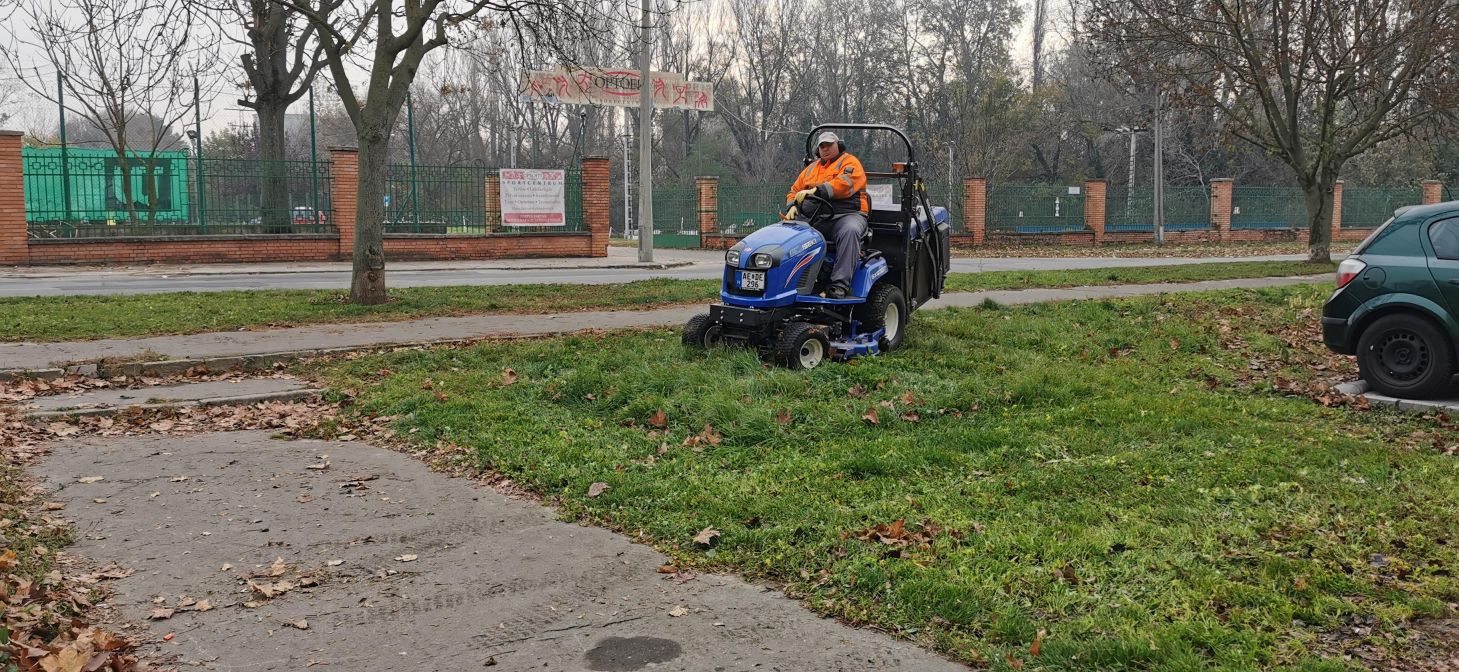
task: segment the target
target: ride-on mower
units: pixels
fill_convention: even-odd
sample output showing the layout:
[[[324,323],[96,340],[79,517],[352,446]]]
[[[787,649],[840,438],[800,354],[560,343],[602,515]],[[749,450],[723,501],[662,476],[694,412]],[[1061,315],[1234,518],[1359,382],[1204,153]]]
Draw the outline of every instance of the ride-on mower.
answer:
[[[737,345],[755,348],[762,356],[795,369],[811,369],[827,358],[843,360],[895,350],[901,345],[911,312],[942,293],[949,262],[949,217],[945,208],[930,206],[911,143],[900,129],[878,124],[823,124],[811,130],[806,139],[806,163],[818,160],[812,142],[822,130],[845,129],[894,134],[906,149],[906,161],[892,163],[889,172],[867,172],[868,181],[891,182],[892,192],[901,198],[893,203],[873,202],[866,233],[850,291],[843,299],[825,297],[836,250],[827,242],[832,204],[816,196],[806,196],[797,216],[752,232],[726,252],[721,302],[686,322],[682,343],[693,348]]]

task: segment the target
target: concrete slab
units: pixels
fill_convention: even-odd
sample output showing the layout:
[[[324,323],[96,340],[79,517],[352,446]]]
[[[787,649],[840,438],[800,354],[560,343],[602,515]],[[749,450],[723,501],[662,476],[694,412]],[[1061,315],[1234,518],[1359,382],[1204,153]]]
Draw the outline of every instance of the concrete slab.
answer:
[[[1351,396],[1361,396],[1374,405],[1395,407],[1400,410],[1419,413],[1442,412],[1459,413],[1459,394],[1445,398],[1424,400],[1395,398],[1371,390],[1369,385],[1364,379],[1336,385],[1334,389],[1340,393]]]
[[[111,606],[132,619],[145,620],[153,608],[177,606],[183,596],[211,602],[211,611],[181,610],[166,620],[147,621],[146,652],[176,655],[184,666],[223,671],[301,670],[326,663],[332,670],[465,670],[491,665],[503,670],[772,670],[827,671],[967,669],[902,641],[818,617],[777,592],[728,576],[701,575],[682,582],[657,571],[665,556],[611,532],[556,520],[550,510],[466,481],[435,474],[413,458],[360,443],[274,440],[266,432],[234,432],[189,436],[116,437],[68,442],[35,468],[77,524],[79,540],[69,551],[103,563],[117,562],[137,572],[117,582]],[[245,583],[251,574],[257,583],[292,582],[296,587],[268,600]],[[264,576],[277,557],[287,568],[277,577]],[[314,576],[319,585],[298,588],[300,575]],[[86,476],[103,476],[100,482],[80,483]]]
[[[611,329],[682,325],[691,316],[706,309],[702,305],[639,311],[591,311],[542,315],[485,315],[416,319],[411,321],[318,325],[259,331],[239,331],[129,339],[110,339],[56,343],[0,343],[0,370],[44,368],[54,363],[93,362],[108,358],[132,360],[155,352],[173,359],[202,360],[289,352],[371,347],[492,337],[553,335],[591,329]],[[1283,286],[1330,280],[1327,275],[1113,286],[950,293],[925,305],[923,309],[979,306],[987,299],[1008,305],[1064,300],[1115,298],[1166,293]]]
[[[129,406],[204,402],[242,397],[251,397],[312,389],[299,380],[268,378],[243,379],[203,382],[132,389],[93,389],[70,394],[31,398],[21,405],[23,410],[48,412],[84,409],[115,409]]]

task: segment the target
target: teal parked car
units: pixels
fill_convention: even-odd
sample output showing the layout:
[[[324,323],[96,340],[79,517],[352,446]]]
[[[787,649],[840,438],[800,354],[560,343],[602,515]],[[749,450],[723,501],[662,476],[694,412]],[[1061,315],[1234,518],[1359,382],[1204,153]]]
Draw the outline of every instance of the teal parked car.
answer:
[[[1337,289],[1324,305],[1322,322],[1325,345],[1334,352],[1356,355],[1362,377],[1376,392],[1400,398],[1432,397],[1454,392],[1455,346],[1459,337],[1459,201],[1431,205],[1402,208],[1364,240],[1353,254],[1340,263],[1337,272]]]

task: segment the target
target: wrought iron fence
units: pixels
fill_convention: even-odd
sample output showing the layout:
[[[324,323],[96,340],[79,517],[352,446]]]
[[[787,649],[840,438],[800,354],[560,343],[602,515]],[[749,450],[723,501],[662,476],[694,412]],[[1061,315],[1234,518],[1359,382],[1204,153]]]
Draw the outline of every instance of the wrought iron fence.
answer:
[[[200,162],[182,152],[132,153],[124,159],[116,151],[79,148],[28,148],[22,151],[24,195],[29,236],[33,238],[105,238],[139,236],[221,235],[273,233],[324,233],[333,231],[328,162],[206,159]],[[265,208],[264,192],[283,195]]]
[[[1084,196],[1081,189],[1074,187],[1043,185],[990,185],[988,189],[986,222],[988,229],[1006,233],[1041,234],[1084,230]]]
[[[1231,226],[1233,230],[1254,229],[1300,229],[1306,227],[1307,221],[1305,198],[1301,189],[1286,187],[1235,187],[1233,191]]]
[[[499,179],[500,169],[474,165],[427,165],[393,164],[388,167],[384,204],[386,212],[384,230],[388,234],[468,235],[579,232],[587,230],[583,212],[583,182],[581,169],[565,170],[564,189],[565,224],[561,225],[502,226],[500,192],[494,202],[488,202],[487,182]]]
[[[1122,186],[1109,188],[1106,197],[1106,232],[1112,233],[1131,232],[1154,232],[1154,191],[1152,187],[1137,187],[1133,189]],[[1208,188],[1201,186],[1165,187],[1165,230],[1169,232],[1210,230],[1210,205]]]
[[[1408,205],[1416,205],[1422,203],[1422,189],[1418,187],[1380,188],[1345,187],[1342,194],[1341,209],[1341,226],[1347,229],[1360,229],[1375,228],[1392,216],[1395,209]]]

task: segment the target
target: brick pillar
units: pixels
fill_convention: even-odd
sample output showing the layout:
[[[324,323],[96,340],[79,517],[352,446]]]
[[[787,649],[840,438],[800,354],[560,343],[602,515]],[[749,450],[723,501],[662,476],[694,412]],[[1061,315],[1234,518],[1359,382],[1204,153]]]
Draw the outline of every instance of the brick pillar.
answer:
[[[986,222],[986,195],[987,183],[986,178],[972,177],[964,179],[963,204],[963,215],[965,232],[971,235],[973,245],[980,245],[985,242]]]
[[[1421,202],[1425,205],[1440,203],[1443,199],[1442,190],[1443,183],[1437,180],[1425,180],[1422,184],[1423,193]]]
[[[701,176],[696,178],[698,229],[702,236],[717,234],[718,229],[718,176]]]
[[[1332,211],[1330,227],[1330,241],[1336,242],[1340,237],[1342,226],[1342,201],[1344,184],[1342,180],[1338,180],[1335,184],[1332,196]]]
[[[350,147],[330,147],[329,151],[331,163],[331,200],[334,210],[334,221],[339,233],[338,248],[338,258],[351,259],[353,255],[357,212],[358,176],[358,149]]]
[[[493,171],[486,175],[484,179],[484,227],[486,232],[493,232],[501,229],[500,177],[499,172]]]
[[[1105,234],[1106,216],[1107,181],[1103,179],[1086,179],[1084,183],[1084,218],[1085,226],[1093,232],[1095,245],[1101,245],[1104,241]]]
[[[591,257],[606,257],[610,228],[611,192],[609,160],[605,157],[588,157],[582,160],[583,188],[583,210],[586,224],[592,236]]]
[[[1226,242],[1231,236],[1232,202],[1234,183],[1231,178],[1214,178],[1209,182],[1210,192],[1210,226],[1216,233],[1218,242]]]
[[[24,193],[22,149],[22,132],[0,130],[0,265],[19,265],[29,263]]]

